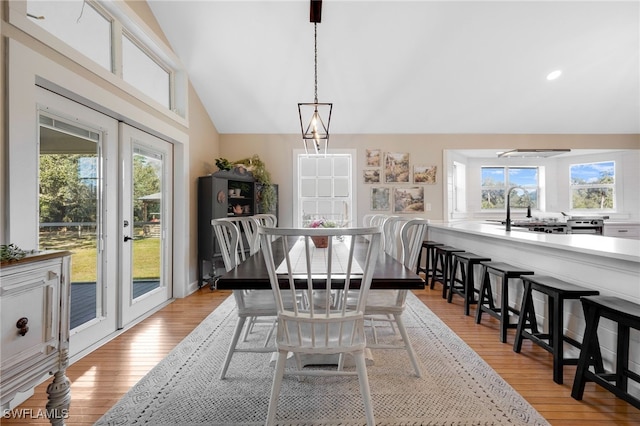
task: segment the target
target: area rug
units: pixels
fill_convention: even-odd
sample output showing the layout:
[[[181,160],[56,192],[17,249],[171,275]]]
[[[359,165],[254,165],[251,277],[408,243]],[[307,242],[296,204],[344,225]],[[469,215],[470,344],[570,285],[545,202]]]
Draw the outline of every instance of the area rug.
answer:
[[[416,378],[405,350],[374,349],[368,371],[376,425],[549,425],[546,420],[413,294],[409,293],[404,319],[422,370],[422,378]],[[236,321],[234,299],[226,300],[98,421],[96,425],[264,425],[273,374],[273,365],[270,354],[238,353],[234,355],[225,379],[219,381],[218,376]],[[277,425],[366,425],[357,377],[312,377],[301,380],[293,376],[285,376],[277,412]],[[256,328],[244,345],[262,344],[268,329],[267,325]],[[377,327],[379,340],[391,342],[396,337],[390,327]]]

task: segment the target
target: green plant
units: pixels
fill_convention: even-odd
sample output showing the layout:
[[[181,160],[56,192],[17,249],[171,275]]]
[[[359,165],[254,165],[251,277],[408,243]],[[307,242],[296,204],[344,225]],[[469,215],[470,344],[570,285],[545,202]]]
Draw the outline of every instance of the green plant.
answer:
[[[253,155],[253,156],[232,162],[232,164],[242,164],[249,170],[257,182],[263,185],[261,193],[261,201],[265,211],[269,211],[274,207],[276,200],[276,193],[271,183],[271,176],[267,169],[265,164],[258,155]]]
[[[227,171],[232,169],[234,164],[230,162],[226,159],[222,158],[219,158],[215,160],[216,166],[217,166],[219,170],[223,170]]]
[[[11,261],[18,260],[24,258],[27,254],[36,252],[34,250],[28,251],[23,250],[14,244],[10,244],[6,245],[0,245],[0,261]]]

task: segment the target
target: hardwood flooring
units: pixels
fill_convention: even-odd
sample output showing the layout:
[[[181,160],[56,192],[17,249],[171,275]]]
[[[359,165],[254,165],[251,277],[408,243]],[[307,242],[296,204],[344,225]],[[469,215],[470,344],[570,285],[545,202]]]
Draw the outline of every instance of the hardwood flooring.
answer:
[[[565,366],[564,385],[553,383],[551,354],[525,340],[521,354],[514,353],[511,345],[498,342],[498,321],[485,315],[482,324],[476,325],[472,316],[464,316],[461,298],[455,296],[452,305],[441,297],[442,289],[438,286],[433,290],[415,291],[416,295],[553,425],[640,425],[640,411],[593,383],[587,383],[584,401],[575,401],[570,395],[575,367]],[[199,323],[229,295],[228,291],[210,291],[207,286],[184,299],[179,299],[69,367],[67,373],[72,383],[72,402],[67,425],[91,425],[113,405]],[[15,414],[22,414],[23,419],[1,418],[2,425],[24,424],[35,425],[47,425],[48,421],[42,416],[46,405],[46,387],[50,380],[36,388],[34,395],[15,410]],[[514,331],[510,329],[509,342],[513,342]]]

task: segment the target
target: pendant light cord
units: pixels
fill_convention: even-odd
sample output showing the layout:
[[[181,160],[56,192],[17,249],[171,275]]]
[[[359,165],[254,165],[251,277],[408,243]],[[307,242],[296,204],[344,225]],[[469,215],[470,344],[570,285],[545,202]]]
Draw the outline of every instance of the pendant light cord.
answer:
[[[317,58],[317,23],[314,22],[314,74],[315,78],[314,85],[314,97],[315,101],[314,101],[317,105],[318,101],[317,89],[318,85],[318,80],[317,73],[318,75]]]

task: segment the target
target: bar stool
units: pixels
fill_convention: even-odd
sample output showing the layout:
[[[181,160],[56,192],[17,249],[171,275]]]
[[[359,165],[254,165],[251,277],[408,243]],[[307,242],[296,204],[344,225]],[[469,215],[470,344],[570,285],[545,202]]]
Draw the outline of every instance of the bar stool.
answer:
[[[476,324],[480,324],[483,311],[500,320],[500,341],[505,344],[507,340],[507,328],[517,328],[517,323],[511,324],[509,320],[509,312],[519,315],[521,311],[508,305],[508,287],[509,279],[520,279],[522,275],[534,275],[533,271],[520,268],[501,262],[481,262],[483,269],[482,273],[483,277],[479,294],[479,298],[476,313]],[[496,307],[494,303],[490,277],[493,275],[501,278],[501,302],[499,307]]]
[[[586,322],[586,327],[571,395],[576,400],[582,399],[586,382],[592,380],[640,410],[640,399],[627,392],[628,379],[640,384],[640,375],[629,370],[629,346],[630,328],[640,330],[640,305],[612,296],[586,296],[581,299]],[[597,332],[600,318],[606,318],[618,324],[615,371],[611,373],[606,373],[603,366]],[[589,365],[594,365],[595,373],[589,370]]]
[[[577,348],[582,348],[580,343],[564,334],[564,301],[579,299],[584,296],[598,295],[600,291],[588,289],[547,276],[530,275],[521,277],[524,283],[524,291],[521,308],[521,314],[519,318],[513,350],[518,354],[521,350],[523,338],[529,339],[549,352],[553,354],[553,381],[559,384],[563,384],[563,365],[577,365],[578,358],[564,358],[563,342],[567,342]],[[538,331],[533,298],[533,290],[548,295],[549,312],[548,333],[543,333]]]
[[[430,285],[430,289],[433,289],[436,281],[440,282],[443,285],[442,298],[446,298],[449,283],[451,275],[452,259],[452,254],[456,252],[464,252],[464,250],[455,248],[450,246],[443,245],[435,247],[435,258],[433,266],[433,272]]]
[[[433,272],[432,270],[433,264],[435,260],[435,246],[444,246],[444,244],[429,240],[422,243],[422,247],[419,253],[418,257],[416,273],[418,274],[421,272],[425,274],[425,282],[429,283],[429,278],[431,277]],[[425,261],[425,265],[426,266],[422,267],[422,260],[423,252],[426,258]]]
[[[452,298],[454,293],[463,297],[464,301],[464,311],[467,317],[470,313],[470,305],[478,303],[474,295],[479,291],[475,289],[474,276],[474,267],[484,261],[491,261],[491,258],[479,255],[469,252],[454,252],[453,257],[452,275],[451,277],[447,299],[448,303],[452,303]]]

